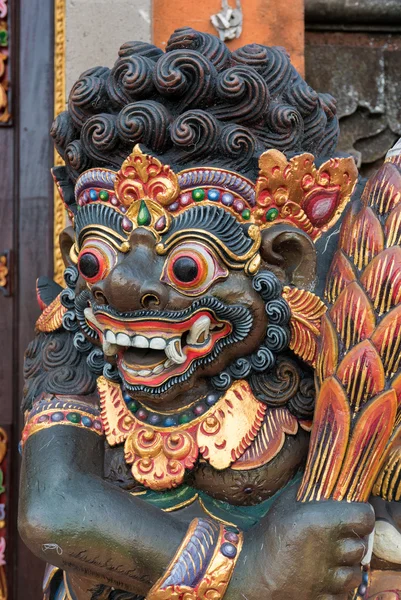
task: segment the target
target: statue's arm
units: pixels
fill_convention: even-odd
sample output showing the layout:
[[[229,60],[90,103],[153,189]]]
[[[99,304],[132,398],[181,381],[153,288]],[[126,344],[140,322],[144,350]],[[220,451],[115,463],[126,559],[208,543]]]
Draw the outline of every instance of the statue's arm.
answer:
[[[19,528],[24,541],[36,555],[60,568],[105,585],[153,598],[149,591],[177,560],[184,562],[200,556],[188,538],[189,527],[173,517],[103,480],[104,437],[82,427],[61,424],[50,426],[27,437],[23,450],[22,475],[19,509]],[[234,568],[221,573],[227,589],[223,600],[237,600],[245,596],[248,600],[290,600],[310,600],[316,586],[325,591],[356,587],[360,574],[360,567],[352,568],[362,555],[364,536],[372,530],[370,506],[350,505],[345,512],[340,503],[296,503],[296,485],[282,495],[268,515],[257,527],[244,534],[243,547]],[[174,556],[184,540],[192,558],[188,560],[188,552],[179,552],[175,561]],[[295,564],[300,577],[288,577]],[[218,550],[226,538],[216,538]],[[352,538],[345,548],[342,544],[348,535]],[[321,554],[319,565],[315,564],[314,556]]]
[[[135,593],[144,595],[164,572],[185,535],[186,527],[171,516],[122,491],[103,480],[103,465],[104,439],[93,432],[72,426],[56,425],[38,432],[27,439],[23,450],[21,490],[19,505],[19,529],[22,537],[34,554],[58,567],[83,574],[99,582]]]

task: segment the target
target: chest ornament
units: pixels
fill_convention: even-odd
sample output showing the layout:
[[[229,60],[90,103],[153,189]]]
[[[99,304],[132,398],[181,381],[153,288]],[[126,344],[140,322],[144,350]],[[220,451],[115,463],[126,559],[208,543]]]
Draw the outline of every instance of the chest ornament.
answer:
[[[255,398],[248,383],[242,380],[236,382],[221,397],[215,405],[202,415],[190,422],[174,427],[157,427],[143,422],[129,410],[123,396],[121,387],[103,377],[99,377],[97,381],[101,408],[101,417],[109,446],[115,446],[124,443],[125,460],[131,467],[133,477],[140,483],[156,491],[174,488],[183,482],[186,469],[191,471],[200,455],[216,469],[221,470],[227,468],[241,457],[256,437],[262,425],[267,407]]]

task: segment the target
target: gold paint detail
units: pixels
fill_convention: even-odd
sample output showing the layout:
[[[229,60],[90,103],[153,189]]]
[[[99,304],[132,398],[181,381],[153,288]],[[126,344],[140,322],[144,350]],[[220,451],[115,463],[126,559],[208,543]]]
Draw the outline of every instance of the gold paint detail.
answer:
[[[256,206],[253,210],[255,222],[263,228],[269,227],[280,222],[288,222],[303,230],[315,241],[336,223],[350,199],[357,181],[358,174],[354,160],[350,158],[332,158],[317,168],[312,154],[306,153],[294,157],[288,160],[284,154],[272,148],[261,155],[259,161],[260,173],[255,185],[256,199]],[[266,214],[269,209],[276,209],[277,216],[271,223],[266,218]],[[328,203],[329,207],[325,207],[326,212],[322,218],[321,211],[313,210],[319,203],[322,210],[323,202]]]
[[[152,228],[160,217],[164,216],[166,220],[165,229],[167,229],[170,219],[168,212],[164,209],[178,197],[180,190],[177,176],[168,165],[164,165],[156,158],[143,153],[137,143],[133,151],[123,163],[116,177],[115,184],[115,192],[117,197],[124,206],[128,208],[127,215],[131,220],[137,220],[143,201],[152,218],[151,224],[145,224]]]
[[[7,254],[1,254],[0,257],[0,288],[6,288],[8,283],[8,277],[9,273],[8,264],[8,259]]]
[[[112,446],[124,443],[125,459],[131,466],[133,477],[140,483],[151,489],[159,491],[176,487],[183,482],[186,469],[191,470],[200,454],[216,469],[226,469],[242,455],[255,438],[263,422],[266,406],[255,398],[247,382],[238,381],[204,414],[190,422],[176,427],[156,427],[140,421],[129,411],[123,398],[120,386],[101,376],[97,380],[101,409],[101,416],[108,443]]]
[[[74,265],[77,265],[78,261],[78,256],[79,252],[76,246],[76,242],[73,243],[70,249],[69,256],[69,257],[71,261]]]
[[[267,409],[266,405],[256,400],[252,393],[249,385],[246,381],[240,380],[232,385],[215,406],[207,413],[208,417],[201,422],[198,430],[197,441],[202,455],[216,470],[223,470],[239,459],[255,438],[262,425],[264,416]]]
[[[200,496],[198,500],[201,507],[204,512],[210,517],[229,527],[232,527],[237,528],[237,526],[235,523],[227,521],[223,519],[216,514],[215,514],[208,508],[206,506],[204,502]]]
[[[384,463],[380,471],[372,491],[372,495],[381,497],[388,502],[399,502],[401,499],[401,440],[401,426],[399,425],[395,430],[386,452],[386,455]]]
[[[194,519],[191,523],[183,540],[165,573],[156,583],[147,595],[146,600],[222,600],[230,581],[243,544],[243,534],[239,531],[236,545],[237,551],[235,558],[228,558],[221,552],[221,547],[224,542],[227,531],[222,523],[219,527],[217,539],[213,540],[213,553],[207,566],[203,568],[203,559],[199,563],[202,570],[197,582],[193,586],[182,584],[168,584],[169,579],[177,564],[181,564],[185,567],[186,560],[190,559],[191,563],[195,568],[195,562],[191,560],[194,546],[191,541],[198,527],[202,523],[200,519]],[[206,555],[207,551],[203,550],[202,556]]]
[[[35,327],[37,331],[49,333],[57,330],[61,328],[64,314],[67,312],[67,308],[62,305],[59,294],[43,311],[36,323]]]
[[[10,31],[10,6],[8,6],[9,0],[4,0],[1,5],[0,27],[5,38],[4,42],[2,44],[0,54],[0,123],[3,125],[12,125],[12,115],[10,114],[9,91],[11,87],[10,81],[11,71],[11,66],[9,62],[10,56],[10,39],[13,32]]]
[[[185,501],[182,502],[174,506],[168,508],[162,509],[163,511],[168,513],[170,512],[174,512],[181,509],[191,505],[192,504],[197,500],[199,499],[199,495],[197,492],[195,495]]]
[[[185,469],[191,469],[195,464],[198,454],[198,449],[194,438],[189,431],[173,431],[169,433],[162,433],[149,426],[143,425],[135,428],[126,439],[124,447],[125,459],[127,463],[132,465],[132,474],[137,481],[156,490],[161,490],[167,487],[176,487],[182,483],[185,475]]]
[[[96,224],[98,225],[88,225],[81,230],[79,234],[79,246],[82,247],[86,239],[92,237],[103,239],[111,245],[117,250],[121,252],[127,252],[127,245],[130,250],[130,245],[128,241],[128,237],[125,237],[119,234],[109,227]],[[80,254],[78,253],[75,247],[74,253]],[[117,241],[116,240],[120,241],[120,245]]]
[[[247,449],[241,457],[230,467],[234,470],[241,471],[247,471],[268,464],[274,457],[278,455],[284,445],[287,435],[297,435],[299,427],[297,419],[292,415],[285,406],[267,410],[265,417],[264,422],[252,444]]]
[[[316,367],[318,347],[322,317],[328,309],[320,298],[311,292],[296,288],[286,286],[283,290],[283,297],[289,305],[291,313],[290,325],[291,333],[290,347],[299,357],[310,365]]]
[[[7,447],[8,437],[6,431],[2,428],[0,426],[0,464],[4,461],[7,451]]]
[[[75,595],[70,589],[70,587],[68,579],[68,575],[66,571],[64,571],[63,574],[63,578],[65,590],[65,600],[75,600]]]
[[[257,273],[260,267],[261,263],[261,257],[259,253],[257,253],[246,263],[245,268],[245,272],[246,274],[251,276]]]
[[[11,115],[9,112],[8,94],[9,82],[6,73],[8,68],[6,63],[8,62],[8,56],[0,51],[0,123],[5,124],[11,121]]]
[[[194,240],[206,241],[210,247],[214,249],[219,258],[223,261],[225,265],[232,269],[244,269],[251,274],[255,273],[260,264],[260,256],[258,253],[261,243],[261,233],[259,228],[255,226],[251,226],[248,231],[248,235],[254,242],[250,249],[244,255],[238,255],[233,252],[216,236],[210,233],[206,234],[195,229],[187,229],[178,231],[168,238],[165,244],[160,242],[156,246],[156,252],[160,255],[165,255],[171,248],[179,243],[184,238],[190,238],[192,242]]]
[[[55,40],[54,45],[54,117],[64,111],[66,102],[65,89],[65,0],[55,0],[54,11]],[[54,278],[59,285],[64,285],[64,281],[63,277],[64,267],[59,241],[59,237],[66,224],[66,214],[63,202],[56,184],[54,184],[54,201],[53,244]],[[55,149],[54,154],[54,166],[64,166],[64,161]]]

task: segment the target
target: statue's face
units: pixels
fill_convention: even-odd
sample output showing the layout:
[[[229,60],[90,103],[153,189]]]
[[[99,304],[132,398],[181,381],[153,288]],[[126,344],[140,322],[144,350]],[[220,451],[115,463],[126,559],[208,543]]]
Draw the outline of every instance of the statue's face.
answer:
[[[239,223],[221,207],[192,206],[184,215],[173,218],[169,228],[160,238],[152,231],[143,227],[135,228],[127,238],[125,252],[120,251],[111,231],[117,237],[121,233],[112,208],[103,207],[103,222],[90,225],[79,248],[78,267],[86,286],[90,291],[89,306],[85,313],[87,323],[97,332],[105,355],[115,362],[127,391],[136,397],[148,398],[153,402],[168,402],[197,385],[198,381],[215,376],[236,358],[250,354],[259,347],[266,333],[267,317],[263,300],[252,286],[252,276],[245,274],[244,268],[230,268],[227,264],[253,243]],[[79,222],[88,222],[95,211],[92,205],[82,207]]]
[[[311,240],[334,224],[341,213],[354,182],[352,161],[341,159],[324,163],[318,171],[307,153],[289,161],[280,153],[269,151],[260,157],[261,173],[255,185],[239,174],[215,168],[190,169],[176,174],[156,158],[145,155],[137,145],[118,173],[98,168],[83,173],[76,183],[75,198],[78,207],[74,217],[75,243],[70,256],[77,264],[81,277],[76,305],[78,323],[91,342],[102,345],[105,358],[116,367],[127,391],[133,397],[174,408],[211,391],[214,386],[222,391],[232,380],[248,376],[252,369],[261,372],[274,365],[274,355],[289,347],[289,306],[280,296],[282,285],[270,270],[273,263],[282,278],[289,272],[293,282],[299,277],[305,286],[313,282],[315,251]],[[277,218],[282,224],[271,228],[272,220]]]

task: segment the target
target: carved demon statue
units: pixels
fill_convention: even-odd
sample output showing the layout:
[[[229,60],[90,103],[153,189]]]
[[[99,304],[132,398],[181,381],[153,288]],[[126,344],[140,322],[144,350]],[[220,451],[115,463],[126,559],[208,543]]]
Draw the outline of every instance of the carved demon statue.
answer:
[[[382,169],[366,184],[359,182],[354,160],[335,153],[338,125],[333,97],[313,91],[295,71],[283,49],[252,44],[231,52],[217,38],[185,28],[174,32],[164,52],[147,43],[124,43],[113,69],[97,67],[84,73],[71,91],[67,111],[58,116],[50,133],[66,165],[52,171],[72,223],[59,239],[66,267],[64,288],[42,277],[37,290],[42,313],[36,325],[36,336],[26,352],[20,532],[31,550],[48,563],[44,584],[45,598],[87,600],[300,600],[360,598],[400,599],[401,521],[400,403],[401,399],[401,149],[392,149]]]

